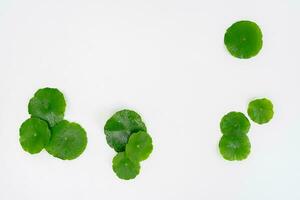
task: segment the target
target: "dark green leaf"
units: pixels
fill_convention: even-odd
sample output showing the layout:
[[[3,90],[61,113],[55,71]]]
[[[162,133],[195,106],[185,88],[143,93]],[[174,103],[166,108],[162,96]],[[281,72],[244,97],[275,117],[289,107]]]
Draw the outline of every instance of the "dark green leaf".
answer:
[[[118,152],[126,151],[125,150],[125,148],[129,138],[131,134],[140,131],[147,131],[146,127],[141,118],[140,115],[133,111],[129,110],[121,110],[113,115],[106,123],[104,128],[105,136],[106,134],[107,143]]]

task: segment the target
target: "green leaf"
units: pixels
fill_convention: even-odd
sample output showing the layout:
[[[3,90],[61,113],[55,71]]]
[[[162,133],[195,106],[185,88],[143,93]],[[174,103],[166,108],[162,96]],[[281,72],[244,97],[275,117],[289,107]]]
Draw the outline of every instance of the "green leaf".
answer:
[[[78,124],[76,123],[71,123],[65,120],[64,120],[56,124],[52,129],[52,135],[50,141],[50,142],[46,147],[46,151],[47,149],[48,153],[54,156],[63,160],[71,160],[76,158],[82,154],[86,147],[87,143],[87,138],[85,130]]]
[[[249,139],[247,135],[242,135],[238,136],[234,135],[223,135],[219,143],[219,148],[220,152],[224,159],[231,161],[236,160],[242,160],[247,158],[250,153],[251,145]]]
[[[264,124],[269,122],[273,117],[274,113],[273,109],[273,105],[271,101],[265,98],[261,98],[263,99],[257,99],[250,102],[248,106],[248,111],[247,111],[250,118],[255,122],[259,124]]]
[[[152,139],[150,136],[150,135],[143,131],[139,131],[139,132],[132,134],[129,139],[128,143],[126,146],[126,153],[127,157],[134,161],[138,161],[137,162],[145,160],[148,158],[152,151],[153,150]]]
[[[22,124],[19,131],[20,135],[19,141],[23,149],[27,152],[34,154],[41,152],[49,142],[51,134],[50,130],[48,126],[47,122],[37,118],[29,118]]]
[[[113,170],[120,179],[128,180],[133,179],[138,175],[140,170],[140,166],[139,162],[137,162],[133,161],[126,156],[125,152],[119,152],[113,159]]]
[[[248,119],[243,113],[239,112],[230,112],[223,117],[220,124],[221,132],[225,135],[244,135],[248,133],[251,125]]]
[[[257,55],[261,49],[263,44],[262,35],[262,33],[259,27],[256,23],[249,21],[238,21],[229,27],[226,32],[224,38],[224,42],[228,50],[233,56],[238,58],[245,59],[250,58]]]
[[[133,111],[129,110],[122,110],[117,112],[107,121],[105,125],[104,130],[106,137],[107,142],[111,148],[112,147],[117,152],[121,152],[125,151],[125,148],[129,138],[131,134],[139,131],[147,131],[146,127],[141,118],[140,115]]]
[[[65,99],[63,95],[58,89],[50,88],[44,88],[38,90],[30,101],[28,107],[29,115],[30,113],[32,117],[35,117],[40,118],[47,121],[52,128],[56,123],[57,123],[63,120],[66,104]]]

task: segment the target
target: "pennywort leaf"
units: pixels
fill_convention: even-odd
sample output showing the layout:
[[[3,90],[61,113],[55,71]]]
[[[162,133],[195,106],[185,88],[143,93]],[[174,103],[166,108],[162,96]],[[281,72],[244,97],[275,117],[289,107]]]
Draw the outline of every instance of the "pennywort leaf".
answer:
[[[257,99],[250,102],[248,106],[248,111],[247,111],[250,118],[255,122],[259,124],[263,124],[267,123],[272,119],[274,114],[272,102],[268,99],[264,98],[260,99]]]
[[[113,159],[113,170],[120,179],[128,180],[133,179],[138,175],[140,170],[140,166],[139,162],[134,161],[130,159],[126,156],[125,152],[119,152]]]
[[[32,117],[34,117],[40,118],[48,122],[51,127],[52,127],[57,123],[63,120],[66,106],[66,104],[64,96],[58,89],[52,88],[42,88],[44,89],[39,89],[34,95],[34,96],[30,101],[28,107],[29,115],[30,113]]]
[[[125,151],[125,148],[129,138],[131,134],[135,133],[139,131],[147,131],[146,127],[139,114],[133,111],[129,110],[122,110],[117,112],[107,121],[105,125],[104,130],[106,137],[107,143],[117,152],[121,152]]]
[[[31,153],[31,154],[35,154],[41,152],[49,142],[51,134],[47,122],[44,121],[38,118],[30,118],[23,122],[19,130],[20,136],[19,140],[22,147],[25,151]]]
[[[78,124],[76,123],[72,123],[65,120],[64,120],[56,124],[52,129],[52,135],[49,144],[45,147],[48,152],[48,153],[54,156],[63,160],[72,160],[78,157],[82,154],[86,147],[87,143],[87,138],[85,130]]]
[[[129,159],[136,161],[142,161],[147,159],[151,153],[153,149],[152,140],[151,136],[147,133],[143,131],[139,131],[139,132],[132,134],[129,139],[128,143],[126,146],[126,154]]]
[[[261,49],[263,44],[262,36],[262,32],[258,25],[254,22],[248,21],[238,21],[229,27],[226,32],[224,38],[224,42],[227,49],[229,51],[231,55],[238,58],[245,59],[250,58],[257,55]]]
[[[220,127],[221,131],[224,135],[244,135],[248,133],[251,125],[248,119],[243,113],[239,112],[231,112],[227,114],[221,119]]]
[[[224,159],[231,161],[236,160],[240,161],[241,160],[246,159],[250,153],[251,147],[251,145],[249,139],[247,135],[223,135],[219,143],[219,148],[220,152]]]

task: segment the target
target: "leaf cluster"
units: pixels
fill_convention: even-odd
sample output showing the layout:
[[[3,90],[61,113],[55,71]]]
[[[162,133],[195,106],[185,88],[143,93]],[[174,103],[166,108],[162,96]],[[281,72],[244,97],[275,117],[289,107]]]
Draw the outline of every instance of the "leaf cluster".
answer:
[[[87,143],[87,138],[85,130],[77,123],[72,123],[64,119],[64,115],[66,107],[66,102],[63,94],[58,89],[52,88],[44,88],[38,90],[30,100],[28,106],[28,111],[31,117],[24,122],[22,124],[19,131],[20,136],[19,140],[22,147],[25,151],[31,154],[35,154],[41,152],[44,148],[50,154],[63,160],[73,160],[82,154],[86,147]]]
[[[139,174],[140,170],[140,162],[146,160],[152,152],[153,148],[152,139],[150,135],[148,134],[146,126],[143,121],[140,115],[134,111],[125,109],[115,113],[115,114],[108,119],[104,127],[104,131],[108,145],[116,151],[117,155],[113,158],[112,165],[113,170],[120,179],[128,180],[133,179]]]
[[[223,135],[219,142],[219,150],[224,159],[231,161],[236,160],[243,160],[247,158],[250,153],[251,149],[251,144],[247,135],[250,129],[251,125],[248,119],[243,113],[239,112],[230,112],[224,116],[221,120],[220,125],[220,129]],[[273,105],[271,101],[265,98],[260,99],[255,99],[249,103],[247,112],[251,120],[259,124],[263,124],[269,122],[273,117],[274,113],[273,109]]]

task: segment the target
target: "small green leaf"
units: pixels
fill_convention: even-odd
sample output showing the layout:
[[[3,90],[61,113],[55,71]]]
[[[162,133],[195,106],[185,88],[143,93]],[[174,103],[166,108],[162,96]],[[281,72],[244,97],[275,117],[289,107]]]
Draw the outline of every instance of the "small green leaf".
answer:
[[[269,122],[273,117],[274,113],[273,109],[273,105],[271,101],[265,98],[261,98],[263,99],[257,99],[250,102],[248,106],[248,111],[247,111],[250,118],[255,122],[259,124],[264,124]]]
[[[239,112],[230,112],[223,117],[220,124],[221,132],[225,135],[244,135],[248,133],[250,128],[250,123],[248,119],[243,113]]]
[[[262,35],[262,33],[259,27],[256,23],[249,21],[238,21],[229,27],[226,32],[224,38],[224,42],[228,50],[233,56],[238,58],[245,59],[250,58],[257,55],[261,49],[263,44]]]
[[[128,143],[126,146],[126,154],[129,159],[136,161],[142,161],[147,159],[153,150],[152,139],[150,136],[150,135],[143,131],[139,131],[139,132],[132,134],[129,139]]]
[[[251,145],[249,139],[247,135],[242,135],[238,136],[234,135],[223,135],[219,143],[219,148],[220,152],[224,159],[231,161],[236,160],[242,160],[247,158],[250,153]]]
[[[22,147],[25,151],[34,154],[41,152],[49,142],[51,134],[50,130],[48,126],[47,122],[37,118],[30,118],[23,122],[23,123],[20,128],[20,136],[19,140]]]
[[[131,134],[140,131],[147,131],[146,127],[141,118],[140,115],[133,111],[129,110],[122,110],[118,112],[117,112],[107,121],[105,125],[104,130],[106,137],[107,143],[108,143],[110,147],[114,148],[116,152],[121,152],[125,151],[125,148],[129,138]]]
[[[128,180],[133,179],[138,175],[140,170],[140,166],[139,162],[137,162],[133,161],[126,156],[125,152],[119,152],[113,159],[113,170],[120,179]]]
[[[65,120],[64,120],[56,124],[52,129],[52,135],[50,141],[50,142],[46,147],[46,151],[47,149],[48,153],[54,156],[63,160],[71,160],[76,158],[82,154],[86,147],[87,143],[87,138],[85,130],[78,124],[76,123],[71,123]]]
[[[40,89],[36,92],[34,96],[30,101],[28,107],[28,111],[31,116],[34,117],[40,118],[47,121],[52,128],[56,123],[57,123],[63,120],[66,104],[65,99],[63,95],[58,89],[50,88],[43,88],[45,89]]]

